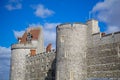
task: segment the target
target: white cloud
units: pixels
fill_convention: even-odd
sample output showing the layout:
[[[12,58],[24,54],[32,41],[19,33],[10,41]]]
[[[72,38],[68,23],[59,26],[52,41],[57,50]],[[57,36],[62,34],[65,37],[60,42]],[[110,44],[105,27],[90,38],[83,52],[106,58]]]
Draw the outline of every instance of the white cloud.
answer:
[[[54,49],[56,45],[56,26],[60,24],[61,23],[45,23],[43,26],[44,37],[45,45],[46,46],[50,43],[52,43]]]
[[[114,26],[109,26],[106,32],[108,33],[117,32],[115,31],[120,31],[120,27]]]
[[[45,23],[43,26],[44,37],[45,45],[46,46],[50,43],[52,43],[54,49],[56,45],[56,26],[60,24],[61,23]]]
[[[33,23],[28,25],[30,26],[27,28],[34,27],[42,27],[42,25],[38,23],[39,24],[35,24]]]
[[[9,57],[10,55],[10,50],[11,52],[10,48],[8,48],[0,46],[0,58],[1,56],[4,57]]]
[[[93,17],[95,17],[99,20],[107,24],[108,26],[107,31],[105,32],[110,32],[119,31],[120,29],[120,21],[119,23],[120,19],[120,12],[119,8],[120,4],[120,0],[105,0],[102,2],[100,2],[95,5],[92,10],[92,12],[95,16]]]
[[[40,4],[38,5],[35,7],[34,6],[35,11],[34,14],[39,17],[44,18],[45,18],[52,15],[53,13],[54,15],[54,11],[50,10],[49,9],[44,7],[44,6]]]
[[[45,29],[51,29],[49,30],[54,29],[57,27],[55,26],[61,23],[45,23],[44,26]]]
[[[46,47],[50,42],[52,44],[53,48],[55,48],[56,42],[56,32],[55,31],[45,30],[44,28],[44,32],[42,33],[44,33],[44,37],[45,45]]]
[[[6,9],[10,11],[18,9],[21,9],[22,7],[21,0],[9,0],[8,4],[6,5],[5,6]]]
[[[19,31],[13,30],[14,35],[17,40],[18,37],[22,37],[23,33],[24,35],[25,30]]]
[[[8,48],[1,46],[0,47],[0,75],[2,75],[2,77],[0,77],[0,80],[4,79],[7,80],[8,80],[9,76],[10,64],[10,55],[11,57],[10,53],[11,53],[10,47]]]

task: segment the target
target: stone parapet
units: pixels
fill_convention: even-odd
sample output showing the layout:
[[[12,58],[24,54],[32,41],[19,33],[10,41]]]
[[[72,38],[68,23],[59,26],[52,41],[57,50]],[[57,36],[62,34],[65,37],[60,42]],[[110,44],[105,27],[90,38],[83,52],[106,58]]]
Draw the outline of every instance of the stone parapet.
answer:
[[[13,44],[11,47],[11,49],[36,49],[36,46],[35,46],[31,44],[23,44],[17,43],[19,44]]]

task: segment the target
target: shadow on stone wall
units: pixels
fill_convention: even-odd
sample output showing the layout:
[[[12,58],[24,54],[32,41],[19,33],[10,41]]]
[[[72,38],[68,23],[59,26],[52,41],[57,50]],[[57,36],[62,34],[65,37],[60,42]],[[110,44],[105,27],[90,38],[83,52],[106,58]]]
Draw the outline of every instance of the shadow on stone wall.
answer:
[[[45,80],[55,80],[55,76],[56,66],[56,59],[54,59],[51,65],[51,68],[48,70],[47,75],[45,78]]]

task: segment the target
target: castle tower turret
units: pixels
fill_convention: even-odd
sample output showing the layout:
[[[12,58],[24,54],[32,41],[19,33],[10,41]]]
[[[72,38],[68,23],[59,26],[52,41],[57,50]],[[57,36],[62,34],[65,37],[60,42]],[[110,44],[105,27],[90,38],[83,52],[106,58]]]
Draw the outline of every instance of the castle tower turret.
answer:
[[[100,33],[100,29],[98,23],[98,21],[93,19],[89,20],[86,22],[87,27],[88,25],[87,30],[87,46],[88,48],[93,46],[93,42],[94,44],[93,40],[93,36],[91,35],[95,34]]]
[[[87,26],[85,24],[75,23],[73,24],[67,24],[59,25],[57,28],[57,53],[56,57],[57,57],[56,69],[57,67],[56,72],[56,80],[85,80],[86,78],[86,52],[87,46],[86,48],[87,40]]]
[[[88,29],[91,33],[89,34],[93,34],[101,32],[100,31],[98,24],[98,21],[93,19],[89,20],[88,20],[86,24],[88,25]]]
[[[25,63],[26,65],[25,61],[26,63],[26,55],[31,54],[31,51],[34,51],[34,56],[36,53],[40,53],[43,52],[44,48],[43,43],[44,45],[43,40],[42,29],[40,28],[32,28],[28,29],[18,41],[20,42],[16,44],[13,44],[11,47],[12,52],[11,50],[11,53],[12,56],[11,61],[11,74],[10,79],[13,80],[25,80],[25,72],[26,68]]]

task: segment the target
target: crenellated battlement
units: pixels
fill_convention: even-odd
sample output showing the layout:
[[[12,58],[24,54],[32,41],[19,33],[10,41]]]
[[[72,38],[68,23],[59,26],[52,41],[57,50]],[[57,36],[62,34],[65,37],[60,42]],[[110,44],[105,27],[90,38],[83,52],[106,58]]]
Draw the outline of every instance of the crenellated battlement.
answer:
[[[59,30],[70,29],[74,30],[73,29],[85,27],[84,28],[88,27],[86,26],[88,25],[78,22],[74,23],[67,23],[58,25],[57,28]]]
[[[106,34],[104,32],[104,34],[100,32],[100,33],[93,34],[92,37],[92,41],[91,41],[93,45],[93,47],[105,44],[116,43],[120,41],[120,37],[119,39],[120,35],[120,31],[118,32],[117,32]],[[92,47],[91,45],[90,47]]]
[[[58,25],[57,28],[58,31],[61,30],[71,29],[69,30],[77,29],[81,29],[82,31],[82,28],[86,29],[86,30],[88,33],[88,35],[91,34],[99,33],[100,31],[98,24],[98,21],[93,19],[91,20],[89,20],[85,23],[78,22],[72,23],[66,23]]]

